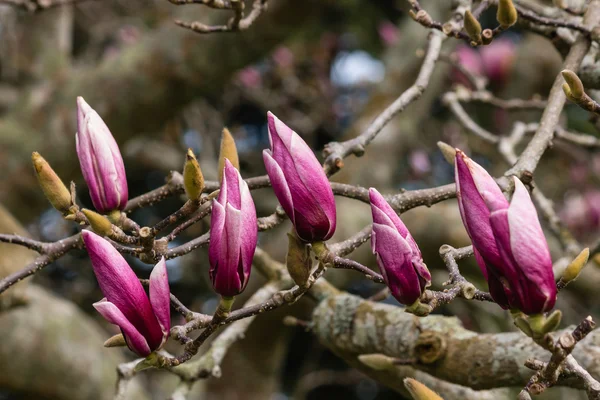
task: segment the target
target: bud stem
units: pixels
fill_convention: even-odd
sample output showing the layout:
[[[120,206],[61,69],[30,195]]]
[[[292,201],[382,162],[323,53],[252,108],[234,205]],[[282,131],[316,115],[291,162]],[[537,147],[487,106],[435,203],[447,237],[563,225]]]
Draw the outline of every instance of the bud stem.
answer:
[[[212,322],[214,324],[220,322],[228,317],[236,297],[231,297],[221,296],[219,304],[214,314]]]

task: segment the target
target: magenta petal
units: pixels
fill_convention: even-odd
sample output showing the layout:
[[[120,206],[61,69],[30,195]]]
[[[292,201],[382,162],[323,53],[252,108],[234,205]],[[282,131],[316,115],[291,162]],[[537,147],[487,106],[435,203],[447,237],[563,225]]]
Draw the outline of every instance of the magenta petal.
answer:
[[[227,204],[226,207],[225,233],[226,239],[226,247],[227,251],[226,256],[224,259],[228,266],[228,270],[233,275],[235,275],[235,279],[239,280],[238,270],[237,270],[240,260],[240,252],[242,243],[241,232],[241,218],[242,220],[241,210],[235,209],[231,204]]]
[[[488,280],[488,269],[485,261],[475,246],[473,246],[473,248],[474,256],[479,267],[486,281]]]
[[[241,203],[241,224],[240,228],[242,241],[241,254],[241,262],[243,269],[242,290],[244,290],[249,279],[253,259],[257,244],[258,232],[257,219],[255,205],[247,185],[243,180],[240,181]]]
[[[223,182],[222,186],[226,195],[225,200],[237,209],[241,209],[241,203],[239,182],[242,181],[241,177],[238,171],[231,163],[227,158],[225,162]],[[220,199],[222,204],[225,204],[223,200]]]
[[[294,133],[291,140],[290,149],[290,153],[294,161],[294,165],[299,178],[302,182],[304,188],[308,188],[311,195],[316,201],[324,215],[319,214],[311,218],[312,212],[302,210],[301,205],[296,202],[296,209],[297,213],[302,213],[308,220],[315,219],[314,224],[321,224],[323,228],[324,236],[321,240],[327,240],[333,235],[336,225],[336,205],[332,189],[328,179],[324,172],[323,168],[310,148],[299,135]],[[324,230],[325,226],[329,230]]]
[[[274,192],[282,207],[292,222],[295,223],[293,199],[284,174],[281,168],[272,156],[271,150],[263,150],[263,158],[266,170],[271,182],[272,187]]]
[[[151,305],[162,332],[165,342],[169,333],[171,325],[170,316],[170,291],[166,263],[163,256],[160,261],[155,266],[150,274],[149,285],[149,294]]]
[[[405,225],[401,221],[397,214],[391,207],[380,193],[374,188],[369,188],[369,197],[371,206],[377,207],[388,219],[377,217],[373,212],[373,221],[379,223],[383,223],[387,224],[388,223],[383,221],[390,221],[393,225],[404,238],[409,232]]]
[[[400,235],[396,230],[388,226],[374,223],[372,237],[379,266],[386,282],[393,296],[401,303],[407,305],[411,305],[420,297],[422,292],[420,279],[413,266],[411,258],[412,252],[409,245]]]
[[[144,357],[148,356],[151,352],[149,345],[145,338],[116,306],[105,299],[93,304],[94,308],[108,321],[113,324],[119,326],[123,333],[129,348],[140,356]]]
[[[149,300],[138,278],[118,251],[106,240],[88,230],[82,230],[82,236],[101,290],[109,302],[115,305],[146,339],[151,349],[156,349],[162,341],[162,333]]]
[[[212,207],[211,220],[209,250],[209,261],[211,266],[218,262],[221,256],[221,252],[224,245],[222,242],[224,240],[223,235],[225,224],[225,207],[218,201],[213,201]]]
[[[539,305],[545,310],[551,309],[554,305],[557,291],[552,268],[552,261],[547,242],[538,219],[536,210],[524,185],[515,177],[515,191],[507,214],[509,230],[510,244],[513,256],[520,269],[535,288],[541,292],[542,299],[529,299]]]
[[[268,111],[267,114],[268,130],[271,148],[274,149],[278,146],[282,145],[289,149],[291,148],[292,135],[294,135],[294,131],[285,124],[272,113],[273,112]]]
[[[500,272],[484,260],[475,246],[473,246],[474,255],[478,265],[485,279],[488,283],[489,290],[492,297],[496,303],[505,309],[509,308],[508,298],[511,290],[503,285],[500,280]]]
[[[552,261],[547,242],[538,219],[537,212],[527,190],[520,180],[514,177],[515,189],[508,212],[508,222],[510,230],[510,241],[513,254],[518,264],[522,266],[525,273],[531,273],[532,277],[543,276],[547,275],[548,271],[552,272]]]
[[[378,191],[374,188],[369,188],[369,194],[372,211],[373,221],[377,223],[388,224],[391,222],[392,225],[409,244],[415,256],[416,255],[421,256],[420,250],[406,226],[396,212],[392,208]],[[378,215],[376,208],[386,216]]]
[[[494,265],[498,265],[502,263],[496,244],[489,220],[490,212],[479,190],[479,187],[487,189],[488,192],[493,193],[491,187],[496,184],[492,177],[482,168],[469,158],[461,151],[457,149],[455,164],[455,177],[457,189],[457,196],[462,219],[466,230],[474,245],[486,261]],[[478,184],[477,185],[471,171],[476,172]]]

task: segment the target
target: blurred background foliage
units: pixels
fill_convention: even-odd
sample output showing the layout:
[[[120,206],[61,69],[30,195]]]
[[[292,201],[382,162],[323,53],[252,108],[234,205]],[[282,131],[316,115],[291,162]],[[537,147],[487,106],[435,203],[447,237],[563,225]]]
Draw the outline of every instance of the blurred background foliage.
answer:
[[[40,151],[66,181],[75,180],[80,203],[92,207],[75,155],[75,96],[82,95],[106,120],[123,152],[132,197],[162,185],[169,171],[182,169],[186,147],[195,150],[206,178],[215,181],[221,128],[229,127],[239,148],[243,177],[265,174],[261,153],[268,145],[266,113],[269,109],[294,129],[319,153],[326,143],[356,136],[415,79],[428,31],[408,17],[406,0],[274,1],[252,27],[244,33],[197,35],[173,25],[173,19],[220,21],[230,16],[198,6],[176,7],[164,0],[89,0],[32,14],[0,4],[0,201],[8,211],[0,216],[0,232],[18,232],[15,216],[35,238],[53,242],[79,230],[47,205],[32,173],[29,158],[32,151]],[[434,144],[440,139],[462,149],[498,177],[508,168],[492,146],[467,133],[440,100],[443,94],[455,85],[469,85],[453,63],[488,77],[490,90],[499,98],[544,98],[561,66],[561,55],[550,39],[516,27],[489,46],[477,51],[455,40],[447,40],[442,54],[453,62],[440,62],[426,94],[385,128],[360,159],[351,157],[333,180],[377,188],[385,194],[453,182],[453,167],[447,164]],[[111,398],[116,374],[112,367],[132,355],[101,347],[103,338],[116,331],[93,311],[91,304],[102,297],[84,251],[69,253],[33,278],[48,319],[70,306],[75,311],[59,327],[16,325],[12,315],[0,315],[0,332],[19,326],[21,337],[84,335],[86,344],[64,343],[65,358],[48,355],[40,345],[22,345],[2,339],[0,366],[0,399],[59,398]],[[347,366],[300,329],[285,327],[280,320],[288,314],[307,319],[313,304],[305,298],[296,305],[258,317],[244,339],[229,351],[221,377],[196,384],[192,399],[391,399],[399,396]],[[600,223],[600,155],[560,142],[544,155],[536,182],[555,203],[562,220],[584,244],[597,240]],[[414,209],[402,216],[421,247],[437,288],[448,277],[436,252],[444,242],[457,247],[469,244],[454,200],[430,207]],[[167,262],[172,291],[192,309],[210,313],[217,303],[208,281],[208,259],[204,249]],[[513,330],[508,315],[497,306],[457,300],[438,311],[459,317],[467,328],[483,332]],[[587,273],[558,297],[566,325],[598,313],[597,274]],[[480,102],[464,105],[474,120],[497,135],[507,134],[514,121],[536,122],[542,110],[506,111]],[[371,222],[368,205],[338,198],[338,231],[333,241],[343,240]],[[132,398],[166,399],[177,382],[171,375],[150,372],[137,378]],[[350,271],[329,271],[326,277],[339,287],[368,298],[382,288]],[[281,261],[285,256],[288,221],[273,230],[260,234],[259,245]],[[141,225],[152,225],[182,205],[182,198],[174,198],[153,207],[136,211],[132,217]],[[598,136],[598,123],[575,105],[566,106],[567,127]],[[0,244],[0,271],[5,275],[25,265],[27,258],[18,248]],[[253,192],[259,216],[269,215],[278,203],[269,188]],[[421,1],[435,19],[444,20],[451,2]],[[461,263],[467,277],[482,288],[486,286],[473,260]],[[180,244],[209,230],[207,221],[191,228],[173,244]],[[366,244],[354,257],[375,270],[376,263]],[[78,388],[75,396],[48,388],[70,380]],[[148,277],[151,266],[128,259],[140,277]],[[495,18],[493,7],[481,17],[483,27],[493,26]],[[264,280],[254,273],[246,296]],[[106,368],[106,376],[91,378],[99,368]],[[548,398],[564,395],[563,389],[553,389]],[[86,362],[79,366],[71,361],[86,354]],[[559,245],[548,235],[553,251],[558,255]],[[29,360],[14,366],[11,356]],[[52,369],[63,371],[53,379]],[[18,380],[20,374],[31,378]]]

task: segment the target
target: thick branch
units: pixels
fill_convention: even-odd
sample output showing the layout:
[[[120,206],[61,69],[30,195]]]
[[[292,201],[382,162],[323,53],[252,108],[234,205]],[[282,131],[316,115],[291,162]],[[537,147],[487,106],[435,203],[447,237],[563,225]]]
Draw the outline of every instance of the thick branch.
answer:
[[[341,294],[327,298],[315,310],[313,316],[313,331],[322,343],[337,353],[361,354],[382,353],[392,357],[404,359],[411,357],[417,360],[414,367],[446,381],[477,389],[486,389],[526,385],[532,373],[524,365],[527,358],[547,359],[547,353],[522,333],[480,334],[464,329],[457,318],[440,316],[416,318],[399,307],[366,301],[350,294]],[[600,332],[593,332],[580,342],[573,355],[593,376],[598,377],[600,372],[600,359],[591,355],[600,352]],[[578,386],[574,381],[568,380],[560,384]]]

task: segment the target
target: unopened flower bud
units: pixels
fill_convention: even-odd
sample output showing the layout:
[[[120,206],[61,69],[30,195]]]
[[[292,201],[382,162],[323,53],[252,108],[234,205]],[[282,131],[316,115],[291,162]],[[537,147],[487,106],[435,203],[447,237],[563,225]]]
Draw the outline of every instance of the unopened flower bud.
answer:
[[[578,99],[574,98],[571,91],[570,86],[569,87],[568,83],[563,83],[562,88],[564,93],[568,100],[574,103],[577,103]]]
[[[582,83],[576,73],[570,70],[566,69],[561,72],[563,77],[568,85],[570,90],[568,94],[565,89],[566,97],[571,97],[576,100],[581,99],[585,94],[584,88]],[[563,85],[563,90],[565,88]]]
[[[118,334],[111,337],[104,342],[104,347],[110,348],[113,347],[122,347],[127,345],[125,338],[122,334]]]
[[[72,204],[71,194],[67,188],[45,159],[38,152],[32,152],[32,160],[37,179],[46,197],[55,209],[63,214],[67,214]]]
[[[78,130],[76,134],[76,148],[83,176],[88,186],[91,199],[96,209],[102,213],[108,213],[114,210],[124,210],[128,200],[128,188],[123,160],[118,146],[112,134],[107,126],[96,111],[89,106],[82,97],[77,97],[77,112]]]
[[[90,225],[94,231],[98,234],[102,236],[110,236],[112,232],[112,224],[107,217],[106,217],[91,210],[85,208],[81,210],[86,217]]]
[[[420,306],[419,299],[425,289],[431,282],[431,276],[423,260],[419,247],[400,218],[376,189],[370,188],[369,192],[373,223],[373,230],[371,238],[372,251],[377,257],[377,261],[384,280],[394,297],[401,303],[409,306],[414,305],[415,315],[425,315],[432,309],[425,305]],[[413,309],[408,306],[406,310]]]
[[[309,277],[312,265],[312,261],[310,255],[310,249],[306,242],[303,241],[293,232],[287,234],[289,243],[286,264],[289,273],[296,284],[301,287],[306,284]]]
[[[190,200],[198,200],[204,188],[204,178],[198,162],[192,150],[188,149],[185,162],[183,175],[184,179],[184,186],[186,194]]]
[[[456,153],[456,149],[448,144],[442,141],[438,141],[437,144],[438,147],[445,159],[450,165],[454,165],[455,161]]]
[[[273,190],[281,205],[292,222],[299,237],[304,241],[313,242],[328,240],[334,234],[336,226],[336,207],[333,192],[327,177],[321,165],[308,145],[301,137],[276,117],[270,111],[267,116],[271,150],[263,150],[263,157]]]
[[[528,316],[527,320],[532,331],[534,336],[540,337],[544,335],[557,329],[560,323],[562,318],[562,314],[560,310],[556,310],[547,316],[541,314],[537,314]]]
[[[170,330],[170,295],[166,264],[164,258],[159,261],[151,272],[149,280],[149,296],[147,295],[138,278],[122,256],[108,241],[88,230],[82,230],[82,236],[101,290],[106,297],[100,301],[93,304],[94,308],[109,322],[119,326],[129,349],[141,356],[145,357],[162,347],[168,338]]]
[[[245,288],[249,279],[253,257],[257,243],[257,220],[255,206],[246,182],[242,179],[239,173],[227,159],[226,159],[223,178],[218,198],[213,201],[210,233],[209,256],[210,269],[209,274],[214,290],[223,297],[232,297],[241,293]]]
[[[478,44],[482,41],[481,35],[482,31],[482,28],[479,22],[473,15],[470,10],[467,10],[464,15],[464,26],[465,30],[469,36],[472,41]]]
[[[225,159],[228,159],[232,165],[234,167],[238,170],[240,170],[239,159],[237,150],[235,142],[233,137],[228,129],[224,128],[222,132],[221,144],[220,148],[219,161],[219,181],[222,181],[224,166],[225,168]]]
[[[566,268],[561,279],[563,281],[566,283],[575,280],[579,275],[581,271],[585,266],[589,258],[589,248],[585,248]]]
[[[404,384],[406,388],[409,392],[414,400],[444,400],[440,396],[423,384],[416,380],[412,378],[404,378]]]
[[[381,370],[386,370],[394,367],[393,358],[390,357],[383,354],[363,354],[358,356],[359,361],[363,364],[367,366],[372,369],[380,371]]]
[[[513,0],[499,0],[497,9],[497,13],[496,18],[502,28],[506,29],[515,24],[517,20],[517,11],[512,1]]]

